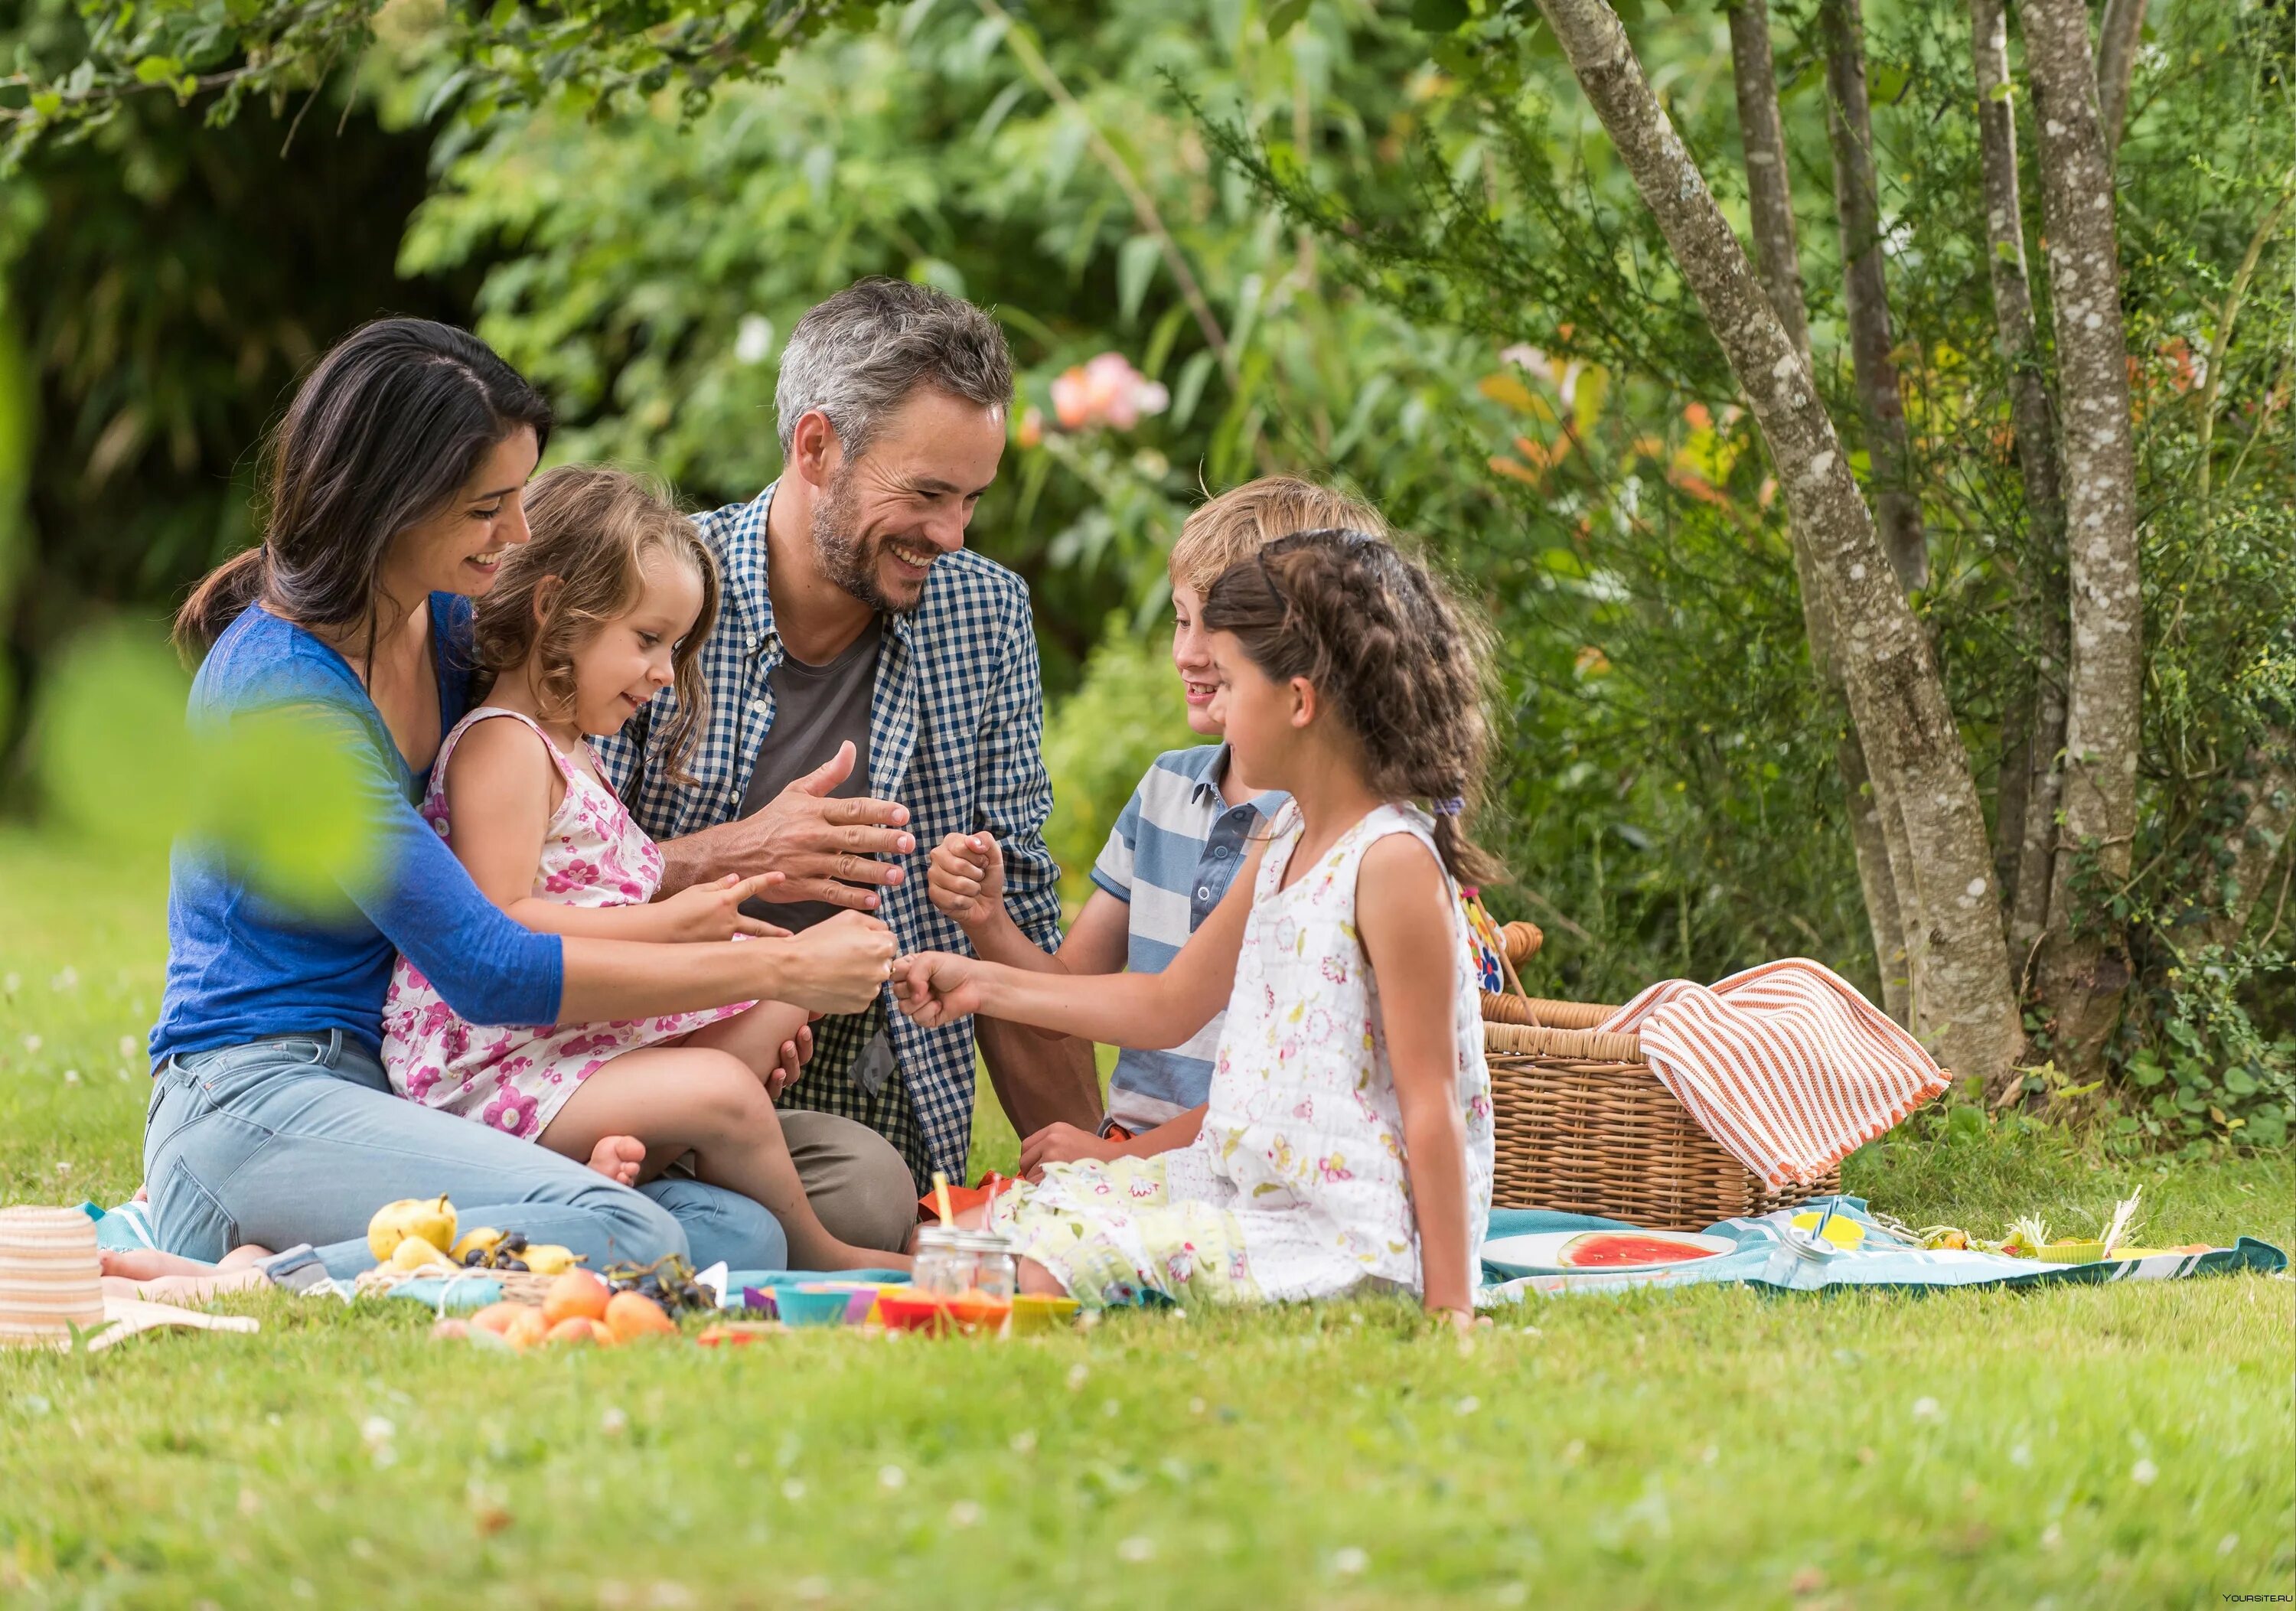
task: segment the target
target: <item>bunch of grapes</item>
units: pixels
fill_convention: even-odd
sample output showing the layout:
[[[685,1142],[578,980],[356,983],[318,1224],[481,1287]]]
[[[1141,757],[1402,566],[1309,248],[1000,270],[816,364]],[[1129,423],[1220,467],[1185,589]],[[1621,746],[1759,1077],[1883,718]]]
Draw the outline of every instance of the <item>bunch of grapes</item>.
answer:
[[[602,1274],[612,1292],[634,1291],[652,1299],[672,1315],[690,1311],[714,1311],[718,1305],[715,1294],[694,1278],[694,1271],[685,1257],[672,1253],[644,1266],[627,1262],[610,1266]]]

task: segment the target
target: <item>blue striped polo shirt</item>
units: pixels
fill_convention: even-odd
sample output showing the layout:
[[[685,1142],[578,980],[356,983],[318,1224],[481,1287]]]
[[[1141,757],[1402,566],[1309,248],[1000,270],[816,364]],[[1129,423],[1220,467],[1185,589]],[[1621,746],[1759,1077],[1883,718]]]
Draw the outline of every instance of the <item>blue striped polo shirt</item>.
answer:
[[[1090,875],[1096,886],[1128,904],[1128,969],[1136,973],[1161,972],[1226,894],[1249,851],[1249,842],[1286,801],[1286,794],[1272,791],[1230,808],[1219,793],[1230,754],[1225,743],[1167,752],[1152,763],[1121,812]],[[1206,1101],[1225,1015],[1217,1015],[1184,1046],[1166,1051],[1122,1050],[1111,1077],[1107,1120],[1136,1133],[1155,1127]]]

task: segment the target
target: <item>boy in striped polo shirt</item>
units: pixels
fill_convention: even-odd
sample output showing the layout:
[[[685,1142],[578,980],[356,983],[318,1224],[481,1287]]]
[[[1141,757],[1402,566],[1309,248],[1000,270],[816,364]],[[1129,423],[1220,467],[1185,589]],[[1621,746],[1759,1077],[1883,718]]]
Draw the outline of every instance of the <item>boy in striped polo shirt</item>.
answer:
[[[1227,745],[1217,743],[1165,752],[1152,763],[1121,813],[1092,872],[1094,890],[1056,954],[1046,955],[1019,930],[1004,907],[1001,855],[988,834],[948,835],[929,860],[929,893],[937,907],[958,923],[981,958],[1019,967],[1081,974],[1162,971],[1226,893],[1249,847],[1287,798],[1280,793],[1257,793],[1230,767]],[[1185,522],[1168,561],[1175,619],[1173,653],[1192,731],[1216,739],[1222,731],[1211,714],[1214,674],[1206,636],[1197,620],[1203,595],[1222,571],[1277,538],[1308,530],[1343,528],[1386,536],[1385,522],[1362,503],[1294,478],[1267,476],[1236,488],[1201,505]],[[1201,1122],[1225,1014],[1217,1015],[1183,1047],[1168,1051],[1122,1050],[1111,1079],[1106,1126],[1099,1136],[1059,1122],[1023,1138],[1020,1169],[1024,1175],[1042,1163],[1156,1154],[1191,1144]]]

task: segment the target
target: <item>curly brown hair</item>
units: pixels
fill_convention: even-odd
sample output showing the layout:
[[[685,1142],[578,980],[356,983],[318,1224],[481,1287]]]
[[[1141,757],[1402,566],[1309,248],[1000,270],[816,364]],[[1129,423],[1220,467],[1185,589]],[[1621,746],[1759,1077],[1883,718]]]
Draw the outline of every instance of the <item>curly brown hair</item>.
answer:
[[[545,711],[571,711],[576,687],[575,656],[602,629],[636,608],[644,590],[643,563],[650,552],[664,552],[693,566],[701,579],[703,603],[693,624],[673,651],[674,699],[666,719],[657,717],[649,747],[658,746],[675,781],[692,782],[682,768],[702,727],[708,693],[698,654],[715,621],[720,597],[715,556],[660,483],[649,477],[603,465],[567,465],[550,470],[532,482],[523,500],[531,539],[506,555],[496,585],[475,604],[473,695],[481,698],[500,676],[530,662]]]
[[[1444,867],[1461,884],[1482,884],[1505,877],[1504,867],[1469,836],[1464,824],[1479,805],[1490,748],[1491,637],[1429,570],[1377,535],[1333,528],[1282,538],[1220,574],[1205,598],[1201,619],[1205,629],[1234,635],[1255,666],[1277,682],[1304,677],[1320,692],[1363,747],[1368,786],[1386,799],[1426,801],[1434,812],[1434,840]]]

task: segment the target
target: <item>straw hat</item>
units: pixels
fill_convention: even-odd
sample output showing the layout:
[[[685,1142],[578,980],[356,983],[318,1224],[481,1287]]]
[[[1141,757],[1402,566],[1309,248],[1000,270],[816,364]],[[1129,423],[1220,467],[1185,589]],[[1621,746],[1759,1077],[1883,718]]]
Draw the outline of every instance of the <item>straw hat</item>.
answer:
[[[0,1209],[0,1346],[69,1342],[72,1327],[89,1328],[105,1319],[94,1221],[78,1209],[22,1206]]]
[[[125,1296],[107,1296],[102,1286],[94,1221],[77,1208],[21,1206],[0,1209],[0,1347],[70,1348],[74,1329],[103,1328],[86,1344],[92,1352],[144,1330],[163,1326],[245,1332],[256,1331],[258,1323],[251,1318],[211,1316],[175,1305]]]

